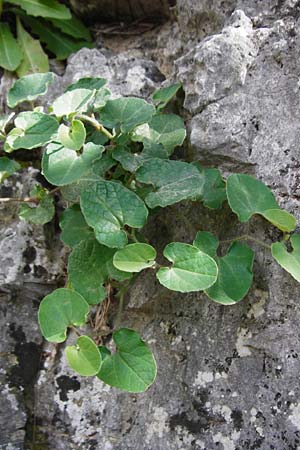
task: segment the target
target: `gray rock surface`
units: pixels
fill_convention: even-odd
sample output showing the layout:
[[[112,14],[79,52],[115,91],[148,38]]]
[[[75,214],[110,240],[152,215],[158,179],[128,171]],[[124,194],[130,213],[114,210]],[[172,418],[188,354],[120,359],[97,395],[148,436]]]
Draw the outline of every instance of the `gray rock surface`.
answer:
[[[141,395],[123,393],[103,385],[100,381],[80,378],[67,368],[62,345],[43,344],[37,327],[36,314],[39,299],[61,281],[64,268],[58,256],[61,249],[54,226],[32,227],[17,220],[15,207],[6,209],[0,215],[0,280],[2,345],[0,352],[2,390],[0,414],[0,450],[17,450],[33,448],[59,450],[300,450],[299,327],[300,312],[299,307],[300,289],[296,282],[273,261],[268,251],[256,245],[255,280],[247,298],[236,306],[225,307],[212,303],[202,293],[185,295],[168,292],[157,284],[151,272],[141,275],[129,294],[123,325],[137,329],[151,345],[158,361],[158,378],[149,391]],[[219,166],[225,174],[237,171],[254,174],[273,188],[280,203],[299,217],[300,178],[299,127],[299,7],[296,1],[261,1],[203,2],[178,0],[178,37],[174,47],[183,49],[173,68],[176,79],[182,80],[185,93],[184,108],[189,134],[185,148],[187,159],[200,161],[207,166]],[[81,51],[70,58],[66,70],[51,95],[81,76],[90,74],[108,77],[114,94],[148,96],[164,79],[153,62],[137,57],[133,50],[114,56],[102,49]],[[219,211],[209,211],[200,205],[184,203],[153,216],[146,230],[149,239],[159,249],[172,240],[191,242],[197,229],[211,230],[224,239],[243,233],[247,226],[241,226],[226,206]],[[0,191],[2,196],[26,195],[37,173],[24,173],[10,181],[6,180]],[[258,218],[251,222],[247,232],[270,243],[278,237],[278,232]],[[199,23],[205,9],[211,10],[205,19],[209,27],[203,32],[199,31]]]

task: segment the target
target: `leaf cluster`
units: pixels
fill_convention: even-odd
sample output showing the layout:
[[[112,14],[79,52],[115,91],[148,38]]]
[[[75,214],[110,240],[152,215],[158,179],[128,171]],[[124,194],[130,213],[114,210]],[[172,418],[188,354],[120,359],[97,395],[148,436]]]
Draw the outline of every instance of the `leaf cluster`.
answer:
[[[72,14],[69,8],[57,0],[0,0],[0,14],[3,18],[0,22],[0,67],[9,71],[14,72],[20,77],[30,73],[41,72],[49,72],[49,66],[48,56],[45,50],[59,60],[64,60],[72,53],[77,51],[83,47],[92,47],[90,32],[77,17]]]
[[[44,111],[40,108],[19,113],[14,119],[14,127],[7,133],[4,119],[1,133],[5,138],[4,150],[9,154],[19,149],[28,150],[43,147],[42,172],[47,181],[60,190],[66,208],[60,217],[61,239],[70,249],[67,287],[56,290],[44,298],[39,308],[39,322],[44,337],[51,342],[65,342],[68,327],[76,330],[85,324],[94,305],[102,304],[112,290],[118,300],[121,313],[125,293],[142,270],[154,270],[159,283],[170,290],[184,293],[202,291],[213,301],[223,305],[234,305],[246,296],[252,284],[254,252],[245,241],[258,240],[246,235],[233,238],[225,252],[223,242],[208,231],[200,230],[192,243],[170,242],[160,256],[141,233],[150,215],[158,210],[185,200],[202,203],[210,209],[219,209],[226,200],[241,222],[249,221],[254,214],[261,216],[282,232],[282,241],[263,245],[270,249],[275,260],[296,279],[300,282],[300,265],[299,236],[296,232],[296,218],[280,207],[270,189],[260,181],[246,174],[232,174],[225,180],[217,169],[203,167],[197,163],[190,163],[176,159],[174,149],[182,145],[186,135],[184,123],[180,116],[162,112],[181,86],[175,85],[160,89],[154,93],[151,101],[130,97],[112,98],[103,78],[84,78],[70,85],[63,94],[55,100],[49,111]],[[117,352],[97,344],[90,336],[80,335],[75,345],[66,346],[66,357],[70,366],[82,376],[96,376],[107,384],[132,392],[142,392],[150,386],[156,376],[156,364],[150,349],[135,331],[116,327],[112,334]],[[12,108],[25,101],[32,101],[45,93],[53,78],[51,73],[27,75],[17,81],[8,94],[8,104]],[[52,193],[38,186],[30,193],[36,203],[21,205],[20,217],[35,224],[43,224],[51,220],[55,212]],[[21,167],[18,163],[4,156],[0,161],[0,173],[2,180]],[[289,252],[288,244],[294,249]]]

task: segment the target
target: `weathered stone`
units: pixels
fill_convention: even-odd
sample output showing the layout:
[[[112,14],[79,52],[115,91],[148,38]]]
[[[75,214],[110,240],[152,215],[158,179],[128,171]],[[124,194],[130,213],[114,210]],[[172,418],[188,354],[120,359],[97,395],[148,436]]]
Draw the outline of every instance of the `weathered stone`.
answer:
[[[169,7],[175,3],[171,0],[153,0],[150,2],[147,0],[118,0],[114,1],[108,0],[87,0],[83,2],[79,0],[70,0],[70,2],[75,11],[82,16],[90,18],[91,21],[96,21],[100,16],[102,20],[113,21],[133,21],[138,19],[153,18],[162,20],[169,16]]]
[[[127,296],[127,307],[121,325],[137,329],[152,347],[158,362],[158,379],[149,391],[141,395],[127,394],[108,387],[96,379],[79,377],[67,367],[62,344],[43,346],[42,364],[38,367],[36,362],[42,348],[36,320],[38,301],[60,274],[58,254],[60,248],[52,238],[52,246],[41,228],[17,223],[15,206],[1,212],[1,241],[0,266],[3,281],[2,326],[9,324],[3,340],[3,352],[8,354],[4,364],[2,398],[1,449],[22,450],[32,444],[32,425],[35,421],[36,446],[58,450],[195,450],[298,450],[300,446],[299,329],[299,285],[273,261],[268,250],[252,245],[256,252],[254,284],[245,300],[234,306],[224,307],[211,302],[202,293],[184,295],[167,291],[157,283],[152,271],[142,274]],[[255,174],[273,188],[279,201],[290,211],[299,215],[300,180],[299,175],[299,34],[298,3],[291,1],[272,1],[201,2],[189,0],[178,4],[180,32],[170,47],[175,57],[182,47],[183,55],[176,63],[175,72],[183,83],[187,121],[189,132],[186,148],[188,159],[199,160],[207,166],[219,166],[225,174],[239,171]],[[182,203],[152,216],[145,231],[151,243],[157,247],[160,255],[165,244],[173,240],[191,242],[197,230],[211,230],[223,240],[246,232],[271,244],[281,234],[258,217],[248,225],[239,225],[235,216],[225,204],[220,211],[211,211],[196,203]],[[71,82],[87,74],[108,77],[113,94],[148,96],[164,79],[152,61],[137,57],[134,51],[123,52],[116,56],[103,50],[82,50],[69,59],[65,74],[58,81],[47,101]],[[15,178],[15,185],[7,180],[1,190],[3,196],[27,194],[34,172]],[[191,40],[191,36],[202,37],[196,29],[205,9],[212,10],[205,17],[207,27],[200,42]],[[47,271],[39,280],[33,275],[36,257]],[[24,369],[26,351],[33,355],[31,372]],[[234,6],[243,10],[229,18]],[[27,445],[23,444],[26,421]],[[72,343],[75,337],[71,333],[67,341]],[[113,322],[113,311],[108,320]]]

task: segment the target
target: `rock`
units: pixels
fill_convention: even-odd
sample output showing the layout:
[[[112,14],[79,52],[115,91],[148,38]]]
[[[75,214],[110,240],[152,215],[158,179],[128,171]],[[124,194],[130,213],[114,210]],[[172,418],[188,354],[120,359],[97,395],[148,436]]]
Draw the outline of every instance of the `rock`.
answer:
[[[58,450],[237,450],[296,450],[300,446],[299,329],[299,285],[273,261],[269,251],[254,244],[256,252],[254,283],[246,299],[234,306],[226,307],[213,303],[202,293],[184,295],[167,291],[155,281],[152,270],[141,275],[128,294],[122,325],[138,330],[154,351],[158,364],[158,378],[149,391],[141,395],[127,394],[106,386],[97,379],[79,377],[67,367],[64,355],[64,345],[43,344],[36,320],[36,312],[40,298],[58,283],[63,269],[58,265],[60,247],[56,240],[56,229],[27,226],[17,221],[15,206],[0,213],[1,243],[0,263],[3,285],[1,289],[2,329],[7,328],[1,343],[5,361],[0,375],[2,383],[0,449],[20,450],[31,446],[34,433],[36,446]],[[173,57],[182,51],[174,67],[175,79],[182,79],[185,95],[184,112],[189,132],[185,148],[189,160],[199,160],[206,166],[219,166],[225,174],[241,171],[254,174],[272,187],[280,203],[299,217],[300,180],[299,175],[299,23],[297,4],[293,1],[260,1],[204,2],[178,0],[178,35],[174,36],[174,46],[164,48],[167,60],[169,48]],[[191,242],[197,230],[210,230],[223,240],[246,233],[270,243],[281,235],[258,216],[248,225],[238,224],[235,216],[225,204],[221,210],[211,211],[196,203],[183,203],[151,216],[145,233],[160,255],[166,243],[173,241]],[[85,75],[106,76],[114,95],[149,96],[164,78],[153,62],[128,50],[117,55],[107,51],[83,49],[69,59],[65,73],[57,82],[47,101],[71,82]],[[26,171],[12,181],[6,180],[0,192],[4,196],[26,194],[36,173]],[[34,274],[35,260],[48,271],[38,278]],[[203,36],[196,29],[203,15],[207,27]],[[73,342],[75,337],[71,333],[68,342]],[[231,17],[232,8],[240,8]]]
[[[70,0],[71,6],[77,14],[90,18],[90,20],[95,21],[99,18],[108,21],[133,21],[138,19],[153,18],[162,20],[169,16],[169,7],[175,3],[171,0],[153,0],[150,2],[146,0],[129,0],[131,1],[121,0],[112,2],[108,0],[86,0],[84,3],[79,0]]]

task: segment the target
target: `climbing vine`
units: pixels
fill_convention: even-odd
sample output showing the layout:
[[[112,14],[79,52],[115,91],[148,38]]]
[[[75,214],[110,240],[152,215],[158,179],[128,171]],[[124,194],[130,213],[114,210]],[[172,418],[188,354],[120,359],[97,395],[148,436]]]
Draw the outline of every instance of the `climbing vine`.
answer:
[[[171,158],[175,148],[182,145],[186,135],[183,120],[177,115],[162,112],[180,88],[180,83],[156,91],[149,102],[139,98],[123,97],[112,99],[104,78],[83,78],[69,86],[53,103],[49,111],[33,105],[34,100],[45,93],[55,77],[50,73],[29,75],[17,80],[8,93],[7,104],[13,109],[20,104],[33,106],[31,110],[9,115],[1,120],[1,135],[4,141],[4,150],[8,155],[0,158],[0,181],[21,168],[20,162],[12,159],[10,154],[19,149],[28,150],[43,147],[41,168],[43,176],[54,187],[50,191],[37,184],[28,198],[20,199],[8,198],[0,201],[21,201],[19,217],[35,224],[42,225],[52,220],[55,213],[53,193],[59,191],[66,207],[60,218],[61,239],[70,249],[66,287],[57,289],[45,297],[40,304],[38,318],[42,334],[48,341],[59,343],[66,341],[68,328],[78,335],[75,345],[67,345],[65,352],[69,365],[82,376],[96,376],[105,383],[130,392],[143,392],[152,384],[156,375],[156,363],[149,347],[133,329],[120,328],[124,296],[142,270],[154,270],[160,284],[172,291],[186,292],[203,291],[211,300],[224,305],[233,305],[245,297],[252,283],[254,252],[246,242],[254,241],[270,251],[277,262],[300,283],[300,235],[296,233],[296,218],[280,208],[271,190],[260,181],[246,174],[231,174],[225,181],[217,169],[204,169],[198,162],[191,163]],[[201,202],[209,209],[219,209],[226,201],[241,222],[247,222],[257,213],[282,232],[282,239],[270,245],[248,235],[238,236],[230,241],[225,256],[218,256],[218,238],[208,231],[198,231],[192,243],[172,242],[165,247],[163,253],[165,264],[161,265],[157,262],[157,251],[141,233],[151,212],[182,201]],[[91,336],[84,334],[85,326],[95,306],[110,299],[111,291],[118,300],[119,309],[114,328],[105,334],[111,334],[117,350],[112,353],[101,341],[103,334],[98,334],[96,326]]]

